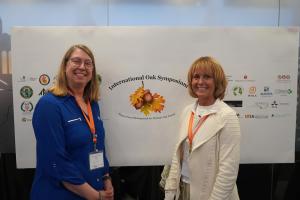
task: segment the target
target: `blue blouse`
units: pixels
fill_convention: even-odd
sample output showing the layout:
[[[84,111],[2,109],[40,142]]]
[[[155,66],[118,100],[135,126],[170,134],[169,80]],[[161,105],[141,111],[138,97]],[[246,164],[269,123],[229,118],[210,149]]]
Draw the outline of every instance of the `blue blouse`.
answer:
[[[32,122],[36,139],[36,150],[37,158],[35,175],[31,191],[31,199],[34,200],[60,199],[65,200],[72,199],[82,199],[81,197],[73,193],[65,188],[62,183],[64,181],[72,184],[79,185],[86,182],[97,190],[102,190],[104,186],[102,180],[102,176],[109,172],[109,164],[105,152],[104,141],[105,137],[103,124],[100,118],[100,110],[97,102],[91,102],[92,111],[97,135],[97,149],[103,151],[104,167],[90,171],[89,162],[89,153],[94,151],[91,132],[79,106],[78,106],[74,97],[69,95],[62,97],[55,96],[50,92],[41,98],[37,104],[34,112]]]

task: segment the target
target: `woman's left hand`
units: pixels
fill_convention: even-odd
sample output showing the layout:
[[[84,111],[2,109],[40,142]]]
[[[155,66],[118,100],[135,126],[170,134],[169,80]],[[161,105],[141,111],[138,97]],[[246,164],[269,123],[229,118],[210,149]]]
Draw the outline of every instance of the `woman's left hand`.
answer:
[[[103,200],[113,200],[114,198],[114,191],[111,180],[109,179],[108,179],[104,181],[104,189],[105,189],[104,191],[100,191],[101,194],[103,198]]]

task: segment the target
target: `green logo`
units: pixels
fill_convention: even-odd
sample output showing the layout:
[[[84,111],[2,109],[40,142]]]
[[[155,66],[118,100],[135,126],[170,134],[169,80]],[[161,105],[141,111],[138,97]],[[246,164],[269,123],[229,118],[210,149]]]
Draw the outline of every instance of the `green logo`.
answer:
[[[233,95],[235,96],[239,96],[243,94],[243,88],[239,86],[235,86],[233,89]]]
[[[20,94],[23,98],[28,99],[32,97],[33,93],[33,91],[31,87],[27,86],[23,86],[20,90]]]

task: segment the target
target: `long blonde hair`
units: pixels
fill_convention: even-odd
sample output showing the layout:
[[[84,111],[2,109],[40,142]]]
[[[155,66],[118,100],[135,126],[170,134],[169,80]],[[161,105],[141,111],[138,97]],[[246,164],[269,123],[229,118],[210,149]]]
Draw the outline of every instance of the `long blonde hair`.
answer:
[[[78,44],[71,46],[66,52],[61,62],[58,73],[57,72],[56,80],[54,84],[48,91],[52,93],[57,96],[66,96],[68,93],[68,86],[66,74],[66,66],[73,52],[77,49],[79,49],[83,51],[91,58],[93,65],[92,79],[89,81],[85,87],[84,92],[84,97],[87,101],[88,98],[91,101],[98,101],[100,96],[99,87],[99,82],[97,77],[95,61],[94,56],[91,50],[86,46],[82,44]]]

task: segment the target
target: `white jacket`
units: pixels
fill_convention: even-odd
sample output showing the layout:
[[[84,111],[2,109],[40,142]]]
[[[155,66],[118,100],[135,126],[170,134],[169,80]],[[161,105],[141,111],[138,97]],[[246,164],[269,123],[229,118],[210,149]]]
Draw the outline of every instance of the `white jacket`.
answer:
[[[223,102],[217,99],[210,113],[210,115],[202,125],[193,139],[193,146],[188,161],[188,165],[190,172],[190,200],[238,200],[239,198],[236,186],[236,180],[238,172],[240,156],[240,128],[239,121],[234,110]],[[182,144],[187,138],[189,120],[191,112],[195,112],[197,101],[196,104],[189,105],[184,110],[182,117],[183,122],[180,129],[179,138],[172,161],[169,175],[166,181],[165,190],[176,190],[176,200],[179,198],[179,186],[181,174],[181,166]]]

